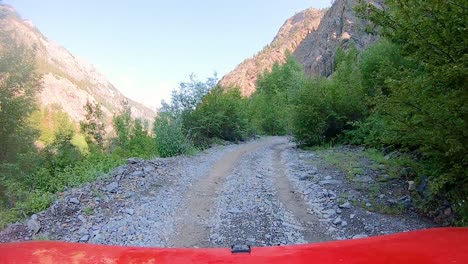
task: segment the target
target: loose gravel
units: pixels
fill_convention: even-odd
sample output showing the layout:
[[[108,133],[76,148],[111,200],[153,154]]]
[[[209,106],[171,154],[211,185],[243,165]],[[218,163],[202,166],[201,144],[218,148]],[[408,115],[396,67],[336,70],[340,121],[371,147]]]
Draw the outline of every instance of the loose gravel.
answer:
[[[11,224],[0,233],[0,242],[21,241],[36,239],[49,239],[75,242],[118,245],[171,247],[224,247],[236,244],[259,246],[297,244],[319,241],[356,238],[431,227],[433,224],[410,211],[400,215],[388,215],[371,212],[346,200],[339,199],[345,193],[351,197],[360,195],[339,171],[323,166],[323,161],[312,152],[299,150],[285,137],[270,137],[236,145],[218,146],[195,155],[145,161],[137,159],[129,159],[126,165],[119,167],[102,179],[62,193],[49,209],[34,215],[23,222]]]

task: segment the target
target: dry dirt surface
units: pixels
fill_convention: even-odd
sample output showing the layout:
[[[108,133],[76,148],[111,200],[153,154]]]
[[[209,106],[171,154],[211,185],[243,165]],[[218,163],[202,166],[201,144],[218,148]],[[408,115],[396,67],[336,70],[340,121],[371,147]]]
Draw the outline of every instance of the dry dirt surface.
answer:
[[[116,168],[113,172],[98,181],[61,193],[49,209],[34,215],[24,222],[11,224],[0,233],[0,242],[46,239],[100,244],[172,247],[226,247],[236,244],[246,244],[254,246],[297,244],[342,239],[347,239],[400,232],[431,227],[432,223],[422,218],[409,209],[398,214],[389,215],[370,211],[366,206],[355,205],[351,199],[364,195],[361,190],[356,190],[338,170],[330,169],[314,152],[298,150],[295,144],[286,137],[267,137],[240,144],[213,147],[196,155],[152,160],[129,159],[126,165]]]

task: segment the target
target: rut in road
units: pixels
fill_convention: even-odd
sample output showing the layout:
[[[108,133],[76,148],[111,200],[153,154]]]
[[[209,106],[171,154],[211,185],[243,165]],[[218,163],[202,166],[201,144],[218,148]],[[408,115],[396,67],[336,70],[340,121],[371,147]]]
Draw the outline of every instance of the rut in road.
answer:
[[[189,188],[185,195],[183,204],[176,212],[175,234],[169,239],[168,245],[175,247],[204,247],[227,246],[234,244],[247,244],[257,246],[270,245],[293,244],[329,240],[317,219],[308,213],[308,208],[304,201],[295,192],[287,178],[287,172],[281,158],[281,153],[284,149],[293,147],[285,137],[273,137],[241,145],[238,148],[226,154],[214,164],[209,173]]]

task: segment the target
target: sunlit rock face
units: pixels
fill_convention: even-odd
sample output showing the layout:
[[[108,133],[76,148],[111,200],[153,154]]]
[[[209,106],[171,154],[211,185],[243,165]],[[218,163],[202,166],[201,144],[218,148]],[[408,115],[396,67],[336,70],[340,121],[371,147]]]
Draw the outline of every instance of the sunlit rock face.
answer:
[[[324,10],[318,10],[310,8],[296,14],[285,22],[272,42],[261,51],[251,58],[246,59],[241,63],[232,71],[223,77],[220,82],[221,86],[226,87],[239,87],[243,95],[248,96],[252,94],[255,90],[255,85],[258,74],[262,73],[266,70],[270,70],[275,62],[284,63],[286,58],[285,53],[288,50],[293,53],[300,44],[311,32],[316,30],[325,12]]]
[[[307,74],[314,76],[322,76],[326,77],[331,75],[334,67],[334,55],[336,50],[340,47],[347,51],[353,44],[359,51],[366,48],[377,40],[377,36],[365,32],[365,29],[369,22],[358,17],[354,9],[359,3],[359,0],[336,0],[324,16],[319,25],[316,31],[311,32],[299,45],[295,50],[293,54],[296,59],[303,65]],[[382,6],[383,1],[371,1],[378,6]]]
[[[7,45],[22,46],[33,51],[36,57],[37,70],[42,77],[42,89],[38,95],[38,100],[42,107],[58,106],[69,115],[72,120],[79,121],[84,119],[85,112],[83,106],[88,101],[100,103],[108,126],[113,115],[119,111],[123,100],[127,100],[131,108],[133,117],[151,121],[155,116],[155,111],[127,98],[118,90],[92,65],[72,55],[68,50],[48,39],[29,21],[23,20],[12,7],[5,5],[0,5],[0,49]]]

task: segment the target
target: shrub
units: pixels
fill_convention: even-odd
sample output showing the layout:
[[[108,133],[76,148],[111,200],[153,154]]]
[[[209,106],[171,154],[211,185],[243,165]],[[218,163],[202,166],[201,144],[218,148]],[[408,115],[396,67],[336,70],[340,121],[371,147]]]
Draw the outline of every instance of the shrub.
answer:
[[[188,153],[191,147],[190,143],[184,134],[182,128],[182,120],[179,118],[169,113],[160,112],[154,123],[154,130],[156,147],[158,152],[161,157],[169,157]]]
[[[293,134],[300,144],[309,146],[335,140],[343,135],[344,131],[353,129],[356,122],[364,118],[367,114],[367,106],[365,102],[365,94],[362,88],[360,76],[358,69],[357,52],[353,47],[348,53],[339,52],[341,58],[337,61],[336,70],[332,79],[317,79],[308,81],[298,93],[293,114]]]
[[[247,100],[242,97],[239,89],[231,89],[224,91],[221,87],[217,87],[204,97],[202,101],[190,115],[183,115],[183,127],[189,137],[196,146],[205,146],[209,145],[210,141],[216,138],[229,141],[236,141],[243,140],[247,137],[249,130],[249,126],[247,116],[246,104]]]
[[[272,68],[271,72],[266,71],[258,76],[257,83],[257,89],[250,100],[250,118],[253,125],[259,133],[271,135],[284,135],[290,133],[291,129],[291,115],[292,111],[291,107],[306,79],[301,65],[288,53],[286,55],[286,62],[282,65],[275,63]]]

